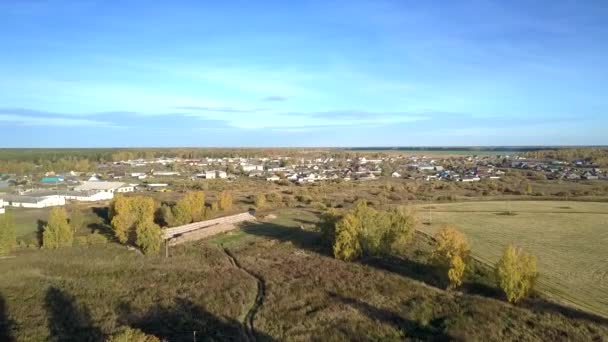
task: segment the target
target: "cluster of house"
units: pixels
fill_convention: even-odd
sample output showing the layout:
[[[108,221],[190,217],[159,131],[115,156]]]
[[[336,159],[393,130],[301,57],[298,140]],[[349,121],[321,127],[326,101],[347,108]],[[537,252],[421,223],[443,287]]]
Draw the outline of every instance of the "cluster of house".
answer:
[[[573,162],[569,162],[557,160],[538,160],[519,158],[515,158],[517,159],[511,162],[511,167],[514,168],[526,170],[532,170],[543,173],[548,179],[581,180],[589,180],[608,179],[608,174],[597,166],[592,163],[582,160],[578,160]]]
[[[9,206],[13,207],[34,208],[41,208],[65,205],[68,200],[87,202],[100,201],[109,200],[113,198],[115,193],[122,193],[131,192],[135,189],[133,185],[120,182],[94,181],[83,181],[72,189],[68,190],[58,190],[36,189],[22,191],[12,194],[0,194],[0,207]]]

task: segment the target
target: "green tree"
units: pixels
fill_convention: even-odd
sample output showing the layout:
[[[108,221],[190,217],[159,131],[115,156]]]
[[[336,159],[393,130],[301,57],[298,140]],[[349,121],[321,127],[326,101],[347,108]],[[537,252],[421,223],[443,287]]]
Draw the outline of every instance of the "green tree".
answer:
[[[0,255],[7,255],[13,250],[16,245],[16,234],[15,227],[11,212],[7,211],[6,213],[0,215]]]
[[[538,275],[536,258],[520,248],[509,245],[505,250],[502,257],[498,262],[496,266],[496,272],[499,286],[505,293],[509,302],[516,303],[527,296],[534,287]]]
[[[61,207],[54,207],[50,213],[48,222],[44,228],[43,235],[43,247],[53,249],[66,246],[71,246],[74,238],[74,232],[68,221],[68,216],[66,210]]]
[[[108,342],[160,342],[160,339],[152,335],[148,335],[141,331],[141,330],[128,327],[122,327],[114,334],[110,338],[105,341]]]
[[[333,246],[335,241],[336,229],[336,225],[341,218],[339,214],[336,209],[330,208],[321,214],[319,222],[317,223],[317,227],[321,234],[321,238],[324,243],[328,246]]]
[[[464,275],[464,271],[470,252],[469,246],[465,236],[453,226],[444,226],[439,230],[435,236],[436,244],[435,248],[433,252],[433,257],[436,263],[445,270],[447,276],[449,281],[449,288],[458,287],[462,282],[462,278]]]

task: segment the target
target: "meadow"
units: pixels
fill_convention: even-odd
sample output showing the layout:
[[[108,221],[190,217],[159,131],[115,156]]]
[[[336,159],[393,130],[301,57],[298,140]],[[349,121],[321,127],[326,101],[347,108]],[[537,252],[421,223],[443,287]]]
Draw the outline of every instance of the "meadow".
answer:
[[[454,224],[465,233],[471,244],[474,255],[481,261],[492,265],[499,259],[504,248],[511,243],[524,248],[537,257],[540,274],[539,289],[556,299],[608,317],[608,207],[608,203],[559,201],[495,201],[491,202],[472,202],[439,204],[425,205],[418,205],[419,215],[424,223],[419,227],[422,231],[432,234],[445,224]],[[429,217],[432,223],[428,225]]]
[[[199,340],[288,340],[292,341],[313,340],[332,341],[355,340],[476,340],[493,341],[516,340],[601,340],[608,337],[608,320],[564,307],[537,296],[515,307],[507,303],[490,288],[484,270],[472,267],[471,282],[458,291],[447,291],[437,283],[437,271],[429,262],[430,241],[421,233],[400,255],[368,258],[352,263],[335,260],[319,241],[319,234],[313,230],[319,211],[298,208],[263,211],[260,222],[249,224],[234,232],[204,240],[171,247],[169,259],[162,256],[145,256],[114,243],[84,247],[77,246],[58,250],[19,249],[13,259],[0,259],[0,339],[22,341],[67,340],[100,341],[122,325],[128,325],[171,341],[191,341],[195,330]]]

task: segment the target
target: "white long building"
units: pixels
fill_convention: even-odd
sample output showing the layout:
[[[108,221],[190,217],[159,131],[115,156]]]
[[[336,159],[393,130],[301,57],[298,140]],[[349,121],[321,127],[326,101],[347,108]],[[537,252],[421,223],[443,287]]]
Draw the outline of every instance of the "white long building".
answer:
[[[37,196],[19,195],[4,195],[3,201],[6,205],[14,207],[33,208],[43,208],[55,206],[60,206],[65,205],[66,201],[64,196],[56,195]]]

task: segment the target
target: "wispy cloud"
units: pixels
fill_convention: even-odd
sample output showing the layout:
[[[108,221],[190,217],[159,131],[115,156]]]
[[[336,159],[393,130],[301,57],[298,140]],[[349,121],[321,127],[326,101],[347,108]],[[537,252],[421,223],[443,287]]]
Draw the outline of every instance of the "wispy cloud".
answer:
[[[4,123],[12,125],[25,126],[42,126],[65,127],[113,127],[117,128],[118,126],[104,121],[76,118],[70,118],[55,116],[30,116],[15,114],[0,114],[0,125]]]
[[[174,109],[184,110],[191,111],[216,112],[229,113],[253,113],[268,110],[263,108],[244,108],[224,107],[220,107],[198,106],[175,106]]]
[[[273,102],[279,102],[286,101],[287,99],[287,97],[282,96],[278,96],[274,95],[276,96],[269,96],[262,98],[262,101]]]

